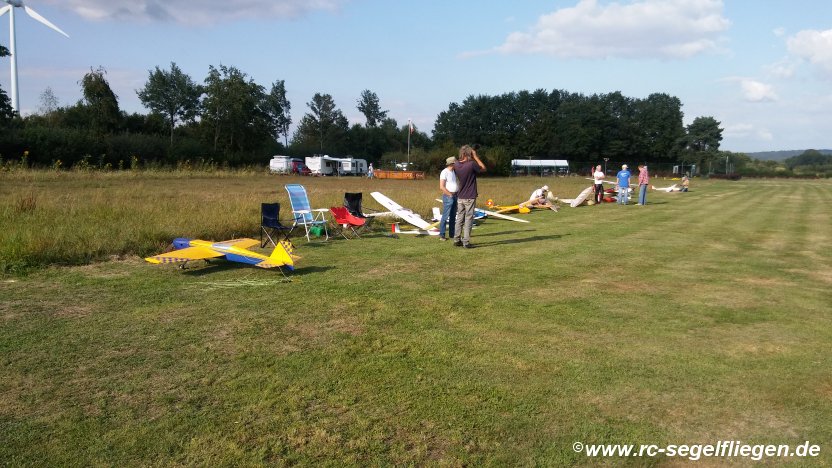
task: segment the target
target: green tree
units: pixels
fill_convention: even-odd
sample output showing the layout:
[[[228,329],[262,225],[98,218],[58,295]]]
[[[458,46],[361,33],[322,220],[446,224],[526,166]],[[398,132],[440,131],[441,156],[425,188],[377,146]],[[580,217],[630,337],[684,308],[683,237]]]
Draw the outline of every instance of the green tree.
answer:
[[[110,87],[105,75],[107,71],[102,67],[90,70],[82,79],[81,83],[84,100],[84,106],[88,111],[88,117],[94,132],[98,134],[112,133],[119,127],[121,120],[121,114],[118,103],[117,97]]]
[[[16,114],[12,108],[10,99],[6,92],[0,86],[0,125],[5,126],[13,120]],[[0,57],[10,56],[9,50],[5,46],[0,46]]]
[[[265,139],[272,140],[267,116],[264,110],[265,90],[237,68],[220,65],[218,69],[209,65],[209,74],[205,80],[202,121],[201,122],[207,130],[214,149],[232,153],[247,150],[252,150],[262,147]]]
[[[348,120],[336,106],[331,95],[327,94],[316,93],[307,105],[311,112],[304,115],[300,122],[293,138],[297,145],[308,150],[316,150],[323,153],[325,148],[330,152],[336,154],[344,149],[348,130]]]
[[[357,102],[357,108],[366,117],[366,126],[369,128],[376,128],[386,117],[389,111],[381,109],[378,96],[373,92],[369,90],[363,90],[360,98]]]
[[[285,80],[278,80],[272,84],[270,92],[265,98],[265,104],[264,109],[269,119],[273,131],[278,141],[282,135],[284,140],[284,145],[288,147],[288,136],[289,128],[292,122],[290,111],[291,105],[287,98],[285,84]]]
[[[47,87],[40,95],[40,100],[39,113],[42,115],[49,115],[53,113],[58,109],[59,105],[59,100],[55,95],[51,87]]]
[[[686,150],[681,156],[683,160],[696,163],[701,168],[706,165],[710,168],[717,167],[725,159],[720,156],[719,147],[722,137],[722,129],[719,127],[720,123],[712,117],[709,116],[705,117],[697,117],[691,124],[687,126],[687,134],[684,139]]]
[[[149,71],[148,79],[143,89],[137,91],[138,96],[143,105],[152,111],[165,117],[170,131],[170,145],[173,145],[173,135],[177,122],[190,122],[197,116],[199,108],[199,99],[202,93],[201,87],[196,83],[172,61],[169,71],[160,69],[157,65],[153,71]]]

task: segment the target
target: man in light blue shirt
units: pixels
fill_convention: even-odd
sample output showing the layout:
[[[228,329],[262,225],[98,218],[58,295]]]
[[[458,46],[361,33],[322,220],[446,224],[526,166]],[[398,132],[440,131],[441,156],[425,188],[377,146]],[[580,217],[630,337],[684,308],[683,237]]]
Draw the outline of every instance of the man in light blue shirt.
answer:
[[[622,165],[622,170],[617,173],[617,178],[618,186],[619,190],[617,199],[617,203],[625,205],[629,203],[629,194],[630,180],[631,174],[626,164]]]

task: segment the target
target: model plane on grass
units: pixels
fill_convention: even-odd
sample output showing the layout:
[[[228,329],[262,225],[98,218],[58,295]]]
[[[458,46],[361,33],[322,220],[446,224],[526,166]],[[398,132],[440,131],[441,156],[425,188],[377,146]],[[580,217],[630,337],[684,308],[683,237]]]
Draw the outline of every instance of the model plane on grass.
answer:
[[[395,202],[386,196],[379,192],[372,192],[371,195],[377,202],[389,210],[395,215],[418,228],[418,230],[402,231],[396,222],[392,226],[392,232],[398,234],[404,234],[439,235],[439,231],[437,227],[438,223],[430,224],[411,210],[405,208]]]
[[[530,221],[521,219],[503,214],[502,212],[483,209],[479,208],[475,208],[475,220],[482,219],[488,217],[492,217],[516,222],[525,223],[530,223]],[[441,217],[441,211],[438,207],[433,207],[434,220],[439,220]],[[435,200],[439,202],[443,202],[440,198]],[[437,214],[437,210],[440,210],[438,216]]]
[[[294,262],[298,257],[291,255],[294,249],[290,241],[279,241],[269,257],[247,249],[260,243],[258,240],[244,238],[218,242],[214,242],[196,239],[178,238],[173,241],[173,251],[145,258],[147,262],[155,264],[182,263],[179,268],[184,268],[188,261],[222,258],[229,261],[247,264],[263,268],[277,268],[284,267],[291,271],[294,270]]]
[[[663,191],[668,193],[673,192],[681,191],[681,187],[678,186],[678,184],[673,184],[672,186],[666,187],[656,187],[651,185],[651,189],[655,191]]]

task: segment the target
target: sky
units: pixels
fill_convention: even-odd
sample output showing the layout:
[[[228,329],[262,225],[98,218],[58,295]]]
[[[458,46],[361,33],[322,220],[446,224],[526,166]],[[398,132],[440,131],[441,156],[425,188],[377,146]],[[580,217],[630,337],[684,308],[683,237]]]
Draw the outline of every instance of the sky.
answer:
[[[50,87],[62,106],[81,100],[80,79],[92,68],[103,67],[124,111],[146,113],[136,94],[156,66],[168,71],[172,61],[199,83],[207,76],[209,65],[235,66],[268,90],[275,80],[285,80],[293,121],[298,123],[315,93],[329,93],[351,123],[365,123],[356,106],[361,92],[367,88],[378,95],[382,107],[402,126],[410,118],[419,130],[431,133],[437,114],[470,95],[495,95],[520,90],[557,89],[586,94],[619,92],[637,99],[664,92],[680,98],[686,126],[699,116],[714,116],[724,129],[721,149],[740,152],[832,148],[832,3],[828,0],[410,0],[25,0],[25,4],[66,32],[69,40],[16,9],[20,104],[23,115],[39,111],[42,93]],[[0,86],[10,92],[10,63],[0,58]],[[8,14],[0,19],[0,44],[9,46]]]

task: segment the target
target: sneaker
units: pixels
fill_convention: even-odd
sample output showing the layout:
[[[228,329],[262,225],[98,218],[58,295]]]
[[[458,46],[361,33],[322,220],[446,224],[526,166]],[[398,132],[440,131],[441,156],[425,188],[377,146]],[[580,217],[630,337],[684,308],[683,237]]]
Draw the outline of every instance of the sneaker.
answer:
[[[460,241],[458,240],[453,243],[454,246],[459,247],[463,246],[463,243]]]
[[[447,238],[443,236],[440,236],[439,239],[441,241],[447,241]]]
[[[463,248],[468,249],[472,249],[476,247],[474,245],[469,243],[470,244],[465,244],[464,243]]]

